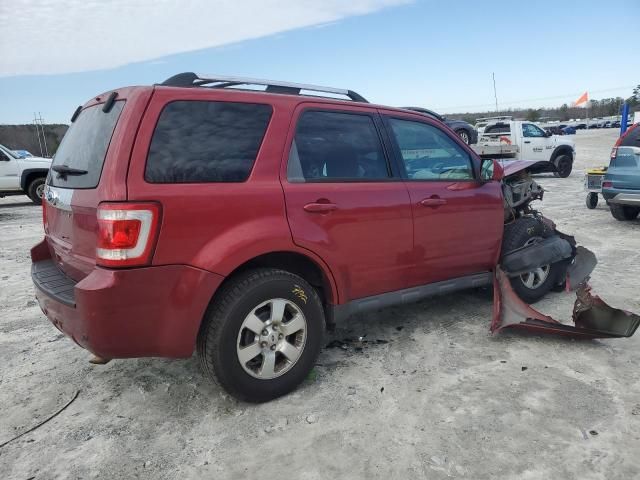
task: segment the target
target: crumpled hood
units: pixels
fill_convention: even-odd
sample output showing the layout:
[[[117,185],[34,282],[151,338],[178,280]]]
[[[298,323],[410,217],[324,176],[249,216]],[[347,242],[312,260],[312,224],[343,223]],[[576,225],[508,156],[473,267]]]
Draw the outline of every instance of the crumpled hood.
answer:
[[[504,171],[504,176],[507,177],[521,172],[526,171],[530,173],[537,173],[543,170],[548,167],[548,162],[544,161],[518,160],[506,160],[501,162],[501,166],[503,167]]]

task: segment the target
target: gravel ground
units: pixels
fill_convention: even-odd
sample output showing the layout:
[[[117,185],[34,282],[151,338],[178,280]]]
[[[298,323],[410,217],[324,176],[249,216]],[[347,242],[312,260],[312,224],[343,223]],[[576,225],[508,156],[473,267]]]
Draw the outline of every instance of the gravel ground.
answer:
[[[0,448],[0,479],[153,478],[275,478],[318,479],[322,478],[627,479],[640,477],[640,335],[630,339],[582,341],[518,334],[490,335],[491,295],[487,290],[470,291],[356,317],[331,334],[314,370],[299,390],[284,398],[258,406],[237,402],[202,377],[195,358],[184,360],[147,359],[114,361],[102,367],[88,364],[90,355],[65,338],[46,320],[34,300],[28,249],[42,237],[40,209],[26,202],[26,197],[12,197],[0,202],[0,444],[49,417],[79,392],[78,398],[54,420]],[[600,263],[591,279],[595,290],[612,305],[640,312],[638,289],[640,265],[640,222],[614,221],[605,204],[592,211],[585,209],[582,185],[584,168],[606,163],[616,130],[578,132],[576,169],[567,180],[542,175],[538,181],[548,190],[540,209],[563,230],[597,253]],[[554,293],[538,305],[546,313],[569,319],[573,297]],[[365,335],[364,343],[342,342]]]

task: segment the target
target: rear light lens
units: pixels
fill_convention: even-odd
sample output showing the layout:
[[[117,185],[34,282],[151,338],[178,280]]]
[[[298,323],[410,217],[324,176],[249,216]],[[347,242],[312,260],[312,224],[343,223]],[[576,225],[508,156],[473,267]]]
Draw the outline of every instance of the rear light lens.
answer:
[[[602,188],[612,188],[613,186],[613,182],[611,181],[603,181],[602,186]]]
[[[614,146],[611,151],[610,158],[612,160],[616,158],[617,154],[617,148],[618,147]]]
[[[99,205],[97,216],[98,229],[96,255],[96,263],[103,266],[112,267],[137,266],[146,265],[150,263],[159,228],[160,214],[160,205],[153,203],[104,203]]]

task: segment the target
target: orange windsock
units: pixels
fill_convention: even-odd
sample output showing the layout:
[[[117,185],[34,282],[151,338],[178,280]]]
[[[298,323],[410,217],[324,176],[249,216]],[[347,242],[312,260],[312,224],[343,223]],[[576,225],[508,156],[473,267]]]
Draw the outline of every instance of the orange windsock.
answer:
[[[574,106],[579,106],[585,104],[589,101],[588,92],[584,92],[574,103]]]

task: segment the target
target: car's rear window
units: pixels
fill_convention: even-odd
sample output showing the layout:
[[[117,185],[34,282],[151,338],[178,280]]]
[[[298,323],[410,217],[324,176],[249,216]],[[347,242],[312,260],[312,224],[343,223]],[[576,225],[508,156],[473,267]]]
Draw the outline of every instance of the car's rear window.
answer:
[[[49,183],[56,187],[86,189],[95,188],[99,182],[106,153],[116,124],[126,102],[121,100],[115,102],[111,109],[105,113],[102,104],[94,105],[83,110],[72,124],[66,133],[53,159],[52,166],[63,165],[86,173],[73,175],[51,172]]]
[[[611,166],[622,168],[635,168],[640,166],[640,147],[618,147],[615,157],[611,163]]]
[[[212,101],[175,101],[168,104],[162,111],[152,138],[145,171],[145,180],[152,183],[242,182],[248,178],[256,158],[272,114],[271,105]]]

